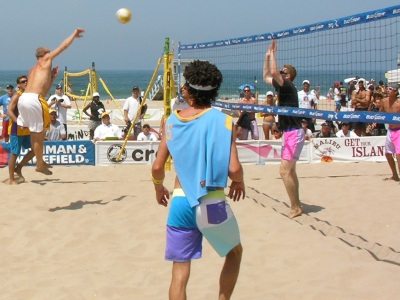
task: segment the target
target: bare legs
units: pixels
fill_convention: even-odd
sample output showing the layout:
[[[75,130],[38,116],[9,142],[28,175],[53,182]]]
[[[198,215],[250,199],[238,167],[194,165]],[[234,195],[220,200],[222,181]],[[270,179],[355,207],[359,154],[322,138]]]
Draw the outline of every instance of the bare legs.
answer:
[[[271,128],[270,128],[269,124],[263,124],[262,126],[264,134],[264,138],[265,140],[269,140],[270,138],[270,132]]]
[[[188,262],[173,262],[172,273],[172,278],[169,291],[169,299],[172,300],[186,300],[186,288],[188,281],[190,273],[190,268],[191,264],[190,261]]]
[[[226,300],[230,299],[237,281],[239,273],[242,254],[242,248],[241,243],[234,248],[227,254],[223,268],[221,272],[220,279],[219,284],[220,282],[219,300]]]
[[[239,273],[242,254],[242,247],[240,243],[230,251],[226,256],[224,265],[221,272],[220,279],[220,283],[219,300],[226,300],[230,299],[234,289]],[[169,300],[186,300],[186,289],[189,278],[190,272],[190,262],[174,262],[172,270],[172,278],[169,293]]]
[[[400,181],[400,179],[399,179],[393,154],[386,153],[385,155],[392,173],[392,177],[390,178],[385,179],[388,180]],[[396,154],[396,157],[399,170],[400,172],[400,155]]]
[[[303,211],[302,210],[299,198],[299,183],[298,178],[296,172],[296,161],[292,161],[282,160],[280,167],[280,174],[290,200],[291,208],[288,216],[291,218],[294,218],[301,215]]]
[[[37,160],[37,164],[36,171],[42,173],[46,175],[50,175],[53,173],[49,170],[48,169],[48,165],[44,162],[43,157],[44,140],[45,136],[45,131],[43,131],[39,133],[33,132],[31,132],[31,140],[32,148]]]
[[[89,132],[89,139],[92,141],[94,138],[94,130],[90,129]]]

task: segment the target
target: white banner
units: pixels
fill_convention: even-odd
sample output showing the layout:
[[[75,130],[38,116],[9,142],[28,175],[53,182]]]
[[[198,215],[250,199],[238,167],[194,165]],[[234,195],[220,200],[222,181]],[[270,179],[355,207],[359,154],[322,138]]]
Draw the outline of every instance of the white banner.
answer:
[[[386,161],[385,154],[385,136],[376,137],[348,138],[315,138],[310,141],[306,141],[300,156],[299,163],[340,162],[352,162],[367,161],[382,162]],[[116,159],[119,154],[124,141],[102,141],[95,144],[95,159],[96,165],[127,164],[152,164],[158,151],[159,141],[155,142],[148,142],[128,141],[125,150],[122,154],[121,161],[117,163]],[[252,140],[244,141],[237,141],[238,154],[240,162],[246,164],[261,164],[280,163],[281,159],[281,140],[258,141]]]
[[[96,165],[126,164],[151,164],[154,162],[160,141],[154,142],[128,141],[124,150],[121,156],[120,153],[123,145],[123,141],[100,141],[95,143],[95,161]],[[119,160],[117,161],[119,155]]]
[[[281,161],[281,146],[282,140],[238,140],[237,146],[240,163],[253,164],[278,163]],[[300,157],[299,162],[310,162],[310,143],[306,141],[302,150]]]
[[[351,138],[315,138],[311,140],[311,162],[358,162],[362,161],[381,162],[386,161],[385,152],[385,136],[372,136],[374,137]]]

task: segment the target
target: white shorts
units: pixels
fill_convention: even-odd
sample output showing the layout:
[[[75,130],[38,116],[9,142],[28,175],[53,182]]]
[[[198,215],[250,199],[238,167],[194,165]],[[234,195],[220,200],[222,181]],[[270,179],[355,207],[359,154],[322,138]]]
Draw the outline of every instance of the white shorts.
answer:
[[[50,121],[49,108],[47,102],[37,94],[33,93],[23,93],[19,98],[18,103],[18,107],[19,115],[17,119],[17,125],[24,127],[28,127],[31,132],[38,133],[42,132],[50,126]]]

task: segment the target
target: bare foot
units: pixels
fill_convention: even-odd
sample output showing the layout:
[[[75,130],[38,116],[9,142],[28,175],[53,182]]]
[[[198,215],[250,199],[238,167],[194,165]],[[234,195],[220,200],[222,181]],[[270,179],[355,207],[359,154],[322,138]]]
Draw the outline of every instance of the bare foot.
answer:
[[[17,184],[16,180],[12,180],[10,179],[9,181],[9,185],[17,185],[18,183]]]
[[[45,163],[44,164],[46,168],[53,168],[53,166],[49,164]]]
[[[393,177],[385,178],[384,181],[394,180],[392,181],[398,181],[396,182],[400,181],[399,177],[397,177],[391,176]]]
[[[46,167],[42,168],[38,168],[38,167],[34,170],[37,172],[39,172],[45,175],[51,175],[53,174],[52,171],[48,170]]]
[[[25,179],[22,175],[21,173],[18,178],[17,177],[15,181],[18,183],[16,184],[19,184],[25,182]]]
[[[299,216],[302,215],[303,211],[301,208],[296,208],[298,209],[291,209],[291,210],[288,215],[289,218],[294,218]]]

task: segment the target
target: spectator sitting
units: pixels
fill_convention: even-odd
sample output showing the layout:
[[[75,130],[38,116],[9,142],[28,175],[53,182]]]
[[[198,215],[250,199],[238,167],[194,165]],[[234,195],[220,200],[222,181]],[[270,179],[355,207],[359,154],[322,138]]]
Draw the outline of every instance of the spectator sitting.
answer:
[[[338,129],[333,122],[334,121],[326,120],[324,121],[329,124],[331,127],[331,133],[335,135],[338,130]],[[336,120],[336,122],[338,125],[339,127],[339,124]]]
[[[236,124],[235,123],[236,131],[236,140],[241,140],[242,138],[242,127],[240,125]]]
[[[277,123],[276,123],[272,126],[271,130],[273,137],[274,135],[274,140],[281,140],[283,134],[281,130],[278,127]]]
[[[50,129],[46,132],[45,136],[45,140],[55,141],[60,140],[66,140],[67,137],[66,132],[64,125],[60,123],[57,119],[57,111],[54,109],[50,109],[49,114],[50,112]]]
[[[97,141],[104,140],[108,138],[112,138],[121,139],[122,137],[122,130],[118,126],[111,123],[110,121],[110,117],[108,112],[103,112],[101,115],[102,124],[97,127],[94,132],[94,140]]]
[[[349,130],[349,123],[347,122],[343,122],[339,125],[341,125],[341,130],[339,130],[336,134],[336,136],[340,138],[342,137],[346,137],[357,138],[358,136],[353,131]]]
[[[311,140],[311,139],[313,136],[312,132],[308,127],[308,122],[310,122],[306,119],[302,119],[301,124],[302,122],[302,127],[304,131],[305,135],[305,140]]]
[[[323,122],[325,123],[321,124],[321,130],[314,135],[315,138],[323,138],[332,137],[336,137],[336,136],[332,131],[332,126],[331,122]]]
[[[146,123],[142,127],[142,132],[138,134],[137,141],[156,141],[158,140],[155,134],[149,131],[151,130],[150,125]]]

